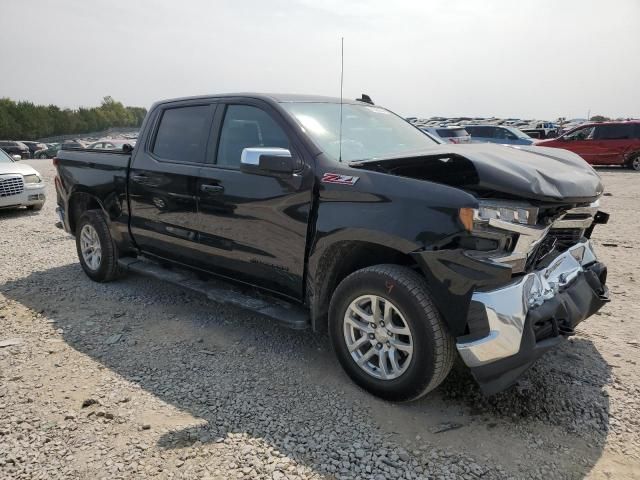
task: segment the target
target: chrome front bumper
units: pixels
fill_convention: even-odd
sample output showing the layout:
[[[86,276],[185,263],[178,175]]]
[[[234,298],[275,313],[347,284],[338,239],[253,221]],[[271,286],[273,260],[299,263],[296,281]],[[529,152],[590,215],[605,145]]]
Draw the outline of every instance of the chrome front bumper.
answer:
[[[26,206],[42,204],[45,202],[46,198],[45,190],[46,190],[44,183],[39,183],[41,184],[25,185],[23,190],[16,194],[9,195],[0,197],[0,208],[16,207],[21,206]]]
[[[471,300],[483,304],[489,326],[489,334],[477,340],[457,343],[457,348],[464,362],[470,367],[480,367],[516,354],[520,351],[525,324],[528,313],[554,297],[570,285],[587,266],[594,263],[597,259],[590,241],[586,240],[571,247],[556,258],[548,267],[525,275],[513,282],[494,290],[474,293]]]

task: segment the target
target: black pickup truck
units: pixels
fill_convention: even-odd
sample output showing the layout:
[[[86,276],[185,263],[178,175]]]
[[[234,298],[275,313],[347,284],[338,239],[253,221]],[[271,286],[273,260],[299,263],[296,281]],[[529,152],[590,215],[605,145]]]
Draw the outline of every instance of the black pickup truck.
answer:
[[[540,355],[574,333],[574,327],[607,303],[606,267],[598,261],[589,238],[594,226],[609,218],[597,208],[603,188],[598,174],[575,154],[557,149],[476,144],[462,145],[440,144],[395,114],[368,101],[345,101],[323,97],[292,95],[232,94],[168,100],[154,104],[145,119],[136,146],[119,152],[62,149],[55,160],[59,224],[75,236],[80,264],[91,279],[105,283],[126,270],[154,275],[204,293],[216,301],[235,304],[294,327],[327,331],[340,363],[353,381],[377,396],[396,401],[414,400],[440,385],[459,354],[487,395],[509,387]]]

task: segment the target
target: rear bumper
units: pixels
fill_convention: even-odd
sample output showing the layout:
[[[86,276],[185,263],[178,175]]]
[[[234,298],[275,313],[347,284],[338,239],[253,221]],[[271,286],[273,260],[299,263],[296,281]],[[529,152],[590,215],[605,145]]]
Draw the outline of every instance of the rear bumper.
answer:
[[[486,394],[493,394],[511,385],[537,358],[571,334],[576,325],[597,311],[609,300],[606,284],[606,267],[597,260],[590,241],[584,240],[561,254],[547,267],[523,276],[507,285],[489,291],[473,292],[469,313],[469,325],[487,326],[457,340],[457,348],[461,356]]]

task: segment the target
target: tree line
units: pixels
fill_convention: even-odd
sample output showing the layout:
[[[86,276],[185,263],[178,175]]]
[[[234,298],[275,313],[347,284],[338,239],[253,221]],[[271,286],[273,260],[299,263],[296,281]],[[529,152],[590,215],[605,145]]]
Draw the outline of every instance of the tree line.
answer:
[[[147,112],[145,108],[124,106],[121,102],[115,101],[111,96],[105,96],[99,107],[71,109],[62,109],[54,105],[36,105],[31,102],[25,101],[16,102],[8,98],[0,98],[0,139],[19,140],[36,140],[40,138],[61,135],[72,135],[99,131],[114,127],[139,127]]]

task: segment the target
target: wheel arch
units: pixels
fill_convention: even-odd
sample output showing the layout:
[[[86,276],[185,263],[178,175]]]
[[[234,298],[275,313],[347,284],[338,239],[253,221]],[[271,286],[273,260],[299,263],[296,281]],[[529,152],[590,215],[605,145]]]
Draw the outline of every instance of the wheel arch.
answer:
[[[83,213],[89,210],[99,210],[104,214],[108,224],[111,222],[101,201],[96,196],[84,191],[78,191],[71,194],[68,203],[68,221],[70,230],[74,236],[75,234],[77,223]]]
[[[121,213],[117,207],[108,208],[102,200],[88,191],[74,191],[69,198],[67,219],[69,227],[69,231],[74,235],[78,221],[82,214],[89,210],[97,210],[101,212],[106,222],[112,237],[119,249],[124,252],[135,250],[134,246],[128,234],[128,228],[126,223],[120,224],[116,221]],[[109,205],[116,206],[117,202],[112,201]]]
[[[350,236],[340,235],[332,241],[323,241],[320,248],[316,248],[310,257],[306,279],[306,300],[310,309],[312,327],[314,331],[324,332],[327,328],[329,305],[332,294],[342,280],[355,271],[371,266],[382,264],[395,264],[415,268],[420,273],[417,262],[409,253],[417,247],[413,243],[400,239],[386,239],[379,238],[379,231],[377,236],[359,235]]]

